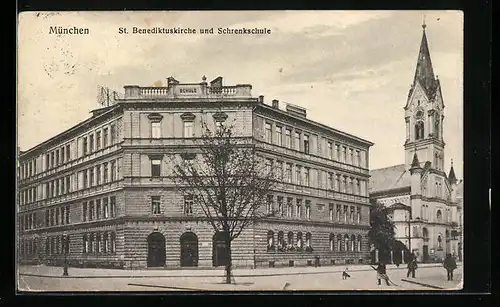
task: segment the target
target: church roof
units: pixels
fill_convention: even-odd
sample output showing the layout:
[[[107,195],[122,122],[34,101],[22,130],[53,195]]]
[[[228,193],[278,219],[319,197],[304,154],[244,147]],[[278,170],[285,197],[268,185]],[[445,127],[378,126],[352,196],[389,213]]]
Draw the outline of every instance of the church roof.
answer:
[[[452,163],[451,167],[448,177],[450,183],[453,183],[457,181],[453,166],[453,165]]]
[[[369,192],[372,193],[382,191],[403,188],[411,186],[411,176],[409,171],[405,169],[405,164],[401,164],[393,166],[379,169],[371,170],[370,173]]]
[[[415,151],[413,158],[413,160],[411,164],[411,168],[419,168],[420,166],[420,165],[417,154]]]

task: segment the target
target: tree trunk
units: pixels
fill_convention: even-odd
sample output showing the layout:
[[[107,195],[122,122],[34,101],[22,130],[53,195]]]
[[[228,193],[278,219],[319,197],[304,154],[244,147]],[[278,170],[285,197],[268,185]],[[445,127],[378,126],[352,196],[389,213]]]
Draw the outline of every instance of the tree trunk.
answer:
[[[231,280],[232,262],[231,243],[230,239],[226,240],[227,254],[227,263],[225,268],[226,272],[226,284],[231,284]]]

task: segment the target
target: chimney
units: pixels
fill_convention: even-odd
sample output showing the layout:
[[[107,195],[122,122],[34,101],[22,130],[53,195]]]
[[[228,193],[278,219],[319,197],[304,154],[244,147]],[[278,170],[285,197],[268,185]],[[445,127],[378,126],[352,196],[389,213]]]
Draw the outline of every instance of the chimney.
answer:
[[[272,107],[278,109],[279,109],[279,100],[274,99],[273,101],[272,99]]]
[[[259,103],[264,103],[264,97],[265,96],[261,95],[259,97],[259,101],[258,99]]]

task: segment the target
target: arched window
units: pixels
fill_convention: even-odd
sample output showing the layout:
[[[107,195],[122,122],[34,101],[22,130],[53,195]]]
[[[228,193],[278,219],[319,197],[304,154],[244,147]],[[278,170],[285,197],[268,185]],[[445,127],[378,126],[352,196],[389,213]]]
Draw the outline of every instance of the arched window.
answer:
[[[91,253],[95,252],[95,245],[94,234],[92,233],[90,234],[89,245],[89,253]]]
[[[116,239],[115,232],[112,232],[111,235],[111,246],[110,244],[111,249],[110,251],[111,253],[115,253],[116,251]]]
[[[351,251],[355,251],[356,245],[356,238],[354,234],[352,234],[351,237],[350,248],[351,246]]]
[[[333,252],[334,250],[334,245],[335,235],[331,233],[330,233],[329,237],[329,241],[330,251]]]
[[[337,237],[337,246],[336,244],[337,251],[339,251],[343,250],[342,243],[342,238],[341,234],[338,234]]]
[[[310,248],[311,246],[311,233],[307,232],[306,235],[306,239],[305,246],[306,248]]]
[[[360,235],[357,236],[357,242],[356,240],[357,246],[357,251],[360,252],[361,252],[361,248],[362,236]]]
[[[89,242],[88,241],[88,236],[89,235],[85,234],[83,236],[83,252],[84,254],[88,253]]]
[[[346,233],[344,236],[344,251],[349,251],[349,237]]]
[[[424,239],[428,239],[429,238],[428,231],[426,227],[425,226],[422,230],[422,235]]]
[[[437,238],[438,248],[438,249],[442,249],[442,237],[440,233]]]
[[[439,223],[443,222],[442,221],[442,214],[441,210],[437,210],[436,216],[438,224]]]
[[[267,234],[267,250],[269,251],[273,249],[274,249],[274,232],[270,230]]]
[[[103,236],[103,252],[106,253],[109,251],[109,237],[107,232],[105,232]]]
[[[418,140],[423,139],[424,137],[424,123],[422,121],[418,121],[415,126],[415,139]]]
[[[291,230],[289,233],[288,231],[287,240],[287,244],[289,248],[293,246],[293,233]]]
[[[439,137],[440,133],[440,124],[439,117],[436,117],[435,124],[435,136],[438,137]]]
[[[279,231],[278,234],[278,248],[281,252],[282,250],[285,246],[284,235],[283,231]]]
[[[303,239],[302,232],[298,232],[297,235],[297,245],[298,249],[302,249],[303,247]]]

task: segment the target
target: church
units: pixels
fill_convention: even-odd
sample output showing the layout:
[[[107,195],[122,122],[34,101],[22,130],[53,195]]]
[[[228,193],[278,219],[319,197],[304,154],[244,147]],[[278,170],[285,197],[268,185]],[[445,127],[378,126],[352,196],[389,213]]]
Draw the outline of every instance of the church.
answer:
[[[418,262],[432,262],[441,261],[447,253],[451,253],[461,260],[462,244],[461,238],[463,181],[456,178],[452,161],[448,175],[445,171],[444,141],[443,132],[445,106],[439,79],[434,73],[426,33],[426,23],[422,25],[423,33],[413,83],[409,91],[405,107],[406,140],[404,144],[405,163],[370,171],[369,198],[392,208],[390,218],[395,222],[395,239],[405,245],[407,249],[415,254]],[[405,252],[392,250],[391,255],[392,262],[396,257],[402,259]]]

